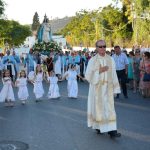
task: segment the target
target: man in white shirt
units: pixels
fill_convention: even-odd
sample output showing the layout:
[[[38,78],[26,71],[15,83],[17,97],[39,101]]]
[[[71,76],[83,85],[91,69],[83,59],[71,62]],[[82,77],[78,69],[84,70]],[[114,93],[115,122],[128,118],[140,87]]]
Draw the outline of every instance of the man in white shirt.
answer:
[[[120,80],[122,90],[123,92],[124,97],[127,98],[128,98],[127,92],[127,88],[126,84],[127,82],[128,64],[129,64],[128,59],[126,55],[126,54],[121,52],[120,45],[119,47],[118,45],[114,47],[115,53],[112,57],[113,57],[116,65],[116,70],[118,78],[119,82]],[[119,94],[117,94],[117,98],[119,98]]]

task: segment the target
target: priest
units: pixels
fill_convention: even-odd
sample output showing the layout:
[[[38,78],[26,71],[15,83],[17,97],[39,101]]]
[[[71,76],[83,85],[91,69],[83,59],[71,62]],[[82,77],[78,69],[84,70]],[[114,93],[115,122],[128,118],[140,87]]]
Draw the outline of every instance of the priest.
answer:
[[[86,70],[85,77],[89,83],[88,106],[88,127],[91,127],[96,130],[98,134],[104,133],[108,133],[109,134],[111,138],[119,137],[122,135],[121,134],[117,132],[116,115],[114,104],[114,96],[116,93],[120,93],[120,88],[118,80],[116,73],[115,64],[114,60],[108,55],[106,53],[106,44],[104,40],[98,40],[95,45],[96,47],[97,54],[93,57],[91,58],[89,62]]]

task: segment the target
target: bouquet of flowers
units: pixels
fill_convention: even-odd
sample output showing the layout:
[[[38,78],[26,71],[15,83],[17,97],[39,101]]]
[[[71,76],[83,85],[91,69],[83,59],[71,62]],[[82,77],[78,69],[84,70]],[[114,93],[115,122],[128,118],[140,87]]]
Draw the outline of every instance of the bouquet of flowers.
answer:
[[[35,43],[35,45],[33,47],[33,51],[41,51],[39,52],[45,51],[49,51],[54,50],[52,51],[57,51],[61,50],[60,46],[56,43],[58,42],[52,41],[51,41],[47,43],[45,42],[41,42]]]

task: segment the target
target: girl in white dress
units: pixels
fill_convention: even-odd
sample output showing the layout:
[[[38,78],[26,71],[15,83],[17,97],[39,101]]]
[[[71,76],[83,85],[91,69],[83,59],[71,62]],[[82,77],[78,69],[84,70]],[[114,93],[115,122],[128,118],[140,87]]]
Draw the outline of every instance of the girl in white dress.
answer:
[[[50,84],[48,94],[48,98],[59,98],[60,97],[59,88],[57,82],[58,84],[58,76],[57,78],[54,72],[55,71],[51,71],[50,76],[49,75],[48,80]]]
[[[13,83],[10,76],[10,71],[9,70],[5,70],[3,74],[2,83],[3,81],[3,87],[0,93],[0,102],[5,102],[5,106],[14,106],[14,103],[13,102],[15,101],[13,89],[12,87]]]
[[[32,82],[34,86],[34,87],[33,91],[35,95],[36,99],[36,102],[40,101],[44,94],[43,83],[42,85],[43,78],[43,74],[42,69],[40,65],[37,65],[36,67],[36,71],[34,80],[30,82]]]
[[[78,74],[77,73],[76,69],[76,65],[74,65],[72,64],[70,69],[68,69],[68,70],[65,74],[62,80],[66,78],[68,81],[67,85],[68,95],[69,98],[77,98],[78,94],[78,89],[77,76],[83,80],[85,79],[83,78]]]
[[[16,86],[19,88],[18,93],[18,97],[22,102],[23,106],[25,104],[28,97],[29,96],[27,86],[27,81],[26,74],[25,70],[21,70],[19,77],[16,81]]]

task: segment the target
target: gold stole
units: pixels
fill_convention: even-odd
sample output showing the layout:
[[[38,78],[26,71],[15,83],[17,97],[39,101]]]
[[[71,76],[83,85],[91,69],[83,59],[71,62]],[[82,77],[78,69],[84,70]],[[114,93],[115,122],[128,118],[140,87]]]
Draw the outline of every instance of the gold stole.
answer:
[[[99,83],[95,85],[95,97],[96,105],[98,105],[98,108],[97,106],[95,107],[96,111],[96,114],[91,116],[90,117],[94,122],[101,123],[108,123],[116,120],[116,115],[114,107],[114,102],[113,91],[113,87],[112,68],[112,61],[110,56],[106,55],[104,58],[97,55],[95,59],[94,64],[96,68],[98,67],[99,69],[98,64],[100,67],[100,63],[102,67],[106,65],[109,67],[108,71],[99,75],[102,76],[102,77],[99,82]],[[105,97],[101,97],[104,96],[100,88],[103,88],[103,85],[104,87],[106,83],[108,87],[107,96],[109,105],[108,110],[109,114],[108,118],[103,119],[103,113],[105,113],[106,112],[102,112],[103,103],[101,99],[107,98]],[[103,61],[99,60],[101,59],[105,59]]]

